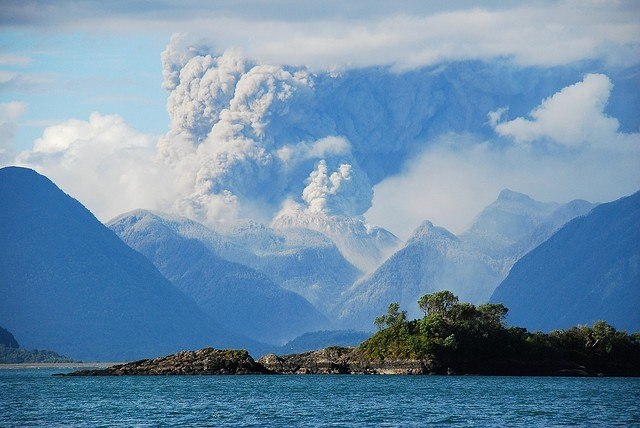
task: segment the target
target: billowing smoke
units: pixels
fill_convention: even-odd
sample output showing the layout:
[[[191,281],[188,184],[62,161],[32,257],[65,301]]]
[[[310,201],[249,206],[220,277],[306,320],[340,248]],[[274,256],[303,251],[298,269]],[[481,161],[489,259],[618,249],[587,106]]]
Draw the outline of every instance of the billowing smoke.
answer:
[[[182,196],[173,208],[181,213],[208,222],[239,215],[255,217],[257,212],[267,221],[281,208],[284,201],[292,201],[308,209],[307,214],[346,216],[363,215],[371,205],[374,184],[399,171],[406,160],[419,153],[432,138],[444,132],[484,128],[487,111],[497,106],[484,92],[484,82],[477,89],[472,83],[468,92],[451,91],[460,79],[468,79],[469,64],[457,66],[452,76],[449,70],[431,69],[398,75],[386,69],[346,70],[339,73],[312,72],[305,68],[261,64],[245,58],[235,49],[217,55],[205,47],[188,45],[183,36],[174,36],[163,54],[164,88],[169,91],[167,108],[170,118],[170,131],[158,143],[159,160],[174,173]],[[484,73],[495,74],[514,95],[519,92],[519,85],[509,88],[509,68],[488,66]],[[458,104],[468,105],[463,112],[450,106]],[[455,97],[455,101],[444,97],[445,92]]]
[[[313,213],[342,214],[340,215],[355,216],[361,214],[370,208],[373,191],[365,176],[353,170],[352,166],[348,164],[340,164],[336,171],[330,173],[325,160],[321,160],[314,171],[310,175],[301,197],[308,205],[309,211]]]
[[[210,221],[234,215],[249,215],[259,211],[272,215],[286,198],[308,203],[311,212],[341,215],[361,215],[371,206],[372,188],[365,172],[360,169],[351,152],[351,144],[344,138],[336,135],[332,127],[319,126],[319,114],[308,107],[314,104],[314,76],[304,69],[258,64],[244,59],[238,51],[228,51],[216,57],[202,48],[181,47],[182,39],[175,35],[163,55],[165,87],[169,92],[167,107],[171,120],[169,133],[159,142],[159,159],[169,168],[176,171],[180,185],[192,190],[177,202],[175,209],[192,217]],[[336,166],[336,171],[325,172],[327,185],[319,183],[328,164]]]
[[[181,35],[175,35],[171,40],[166,50],[162,53],[163,67],[163,88],[169,91],[167,107],[171,120],[170,129],[173,134],[183,134],[199,143],[206,137],[216,123],[223,108],[229,104],[234,95],[237,82],[246,70],[245,62],[239,52],[229,51],[219,56],[213,56],[203,48],[180,46],[183,39]]]

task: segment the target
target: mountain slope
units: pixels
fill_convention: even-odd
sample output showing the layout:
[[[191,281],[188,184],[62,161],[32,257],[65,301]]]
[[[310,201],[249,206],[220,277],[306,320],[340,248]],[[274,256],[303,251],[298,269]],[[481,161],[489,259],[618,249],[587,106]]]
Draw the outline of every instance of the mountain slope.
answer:
[[[281,211],[272,223],[272,227],[277,230],[296,229],[309,229],[322,233],[332,240],[347,260],[363,272],[368,273],[374,270],[399,246],[400,242],[396,236],[382,228],[369,226],[361,218],[338,215],[328,215],[322,212],[313,213],[299,207],[289,207],[289,209]]]
[[[515,243],[504,250],[504,256],[513,262],[506,265],[510,268],[514,262],[531,250],[550,238],[556,231],[573,219],[588,214],[597,204],[582,200],[573,200],[556,208],[550,214],[543,218],[541,222],[530,231],[529,231]]]
[[[188,298],[172,286],[146,258],[126,245],[77,201],[65,194],[48,179],[31,170],[15,167],[0,169],[0,247],[4,253],[0,260],[0,324],[14,333],[18,341],[26,348],[46,348],[83,360],[122,360],[162,354],[205,345],[240,346],[249,344],[214,323]]]
[[[228,259],[248,266],[268,276],[271,280],[285,288],[300,294],[326,315],[330,313],[340,296],[362,273],[344,257],[333,241],[323,233],[306,228],[294,228],[274,229],[258,223],[249,222],[239,222],[221,232],[226,239],[251,254],[251,257],[233,258]],[[208,244],[208,238],[202,241]]]
[[[618,328],[633,331],[640,330],[640,209],[640,191],[628,197],[596,207],[587,215],[573,220],[562,228],[548,240],[526,255],[516,263],[507,277],[494,292],[491,301],[503,303],[510,309],[508,319],[510,324],[546,331],[578,324],[591,324],[594,320],[602,319]]]
[[[542,223],[546,217],[560,206],[556,203],[545,203],[534,200],[528,196],[505,188],[499,195],[496,201],[484,208],[474,221],[471,227],[459,237],[464,240],[473,244],[482,251],[495,257],[502,256],[505,249],[515,244]]]
[[[415,302],[424,294],[446,289],[452,291],[463,300],[476,304],[486,302],[516,260],[549,237],[566,222],[591,210],[594,204],[578,200],[563,204],[538,202],[525,195],[504,189],[494,202],[485,208],[468,231],[457,236],[426,221],[417,229],[406,243],[374,272],[356,283],[344,294],[335,312],[342,328],[370,329],[374,318],[384,312],[389,302],[397,302],[409,311],[409,316],[417,316],[419,312]]]
[[[474,249],[466,247],[457,237],[446,230],[425,221],[414,233],[407,243],[370,276],[357,283],[345,294],[343,302],[336,314],[342,326],[353,328],[371,330],[374,318],[384,312],[389,303],[396,302],[409,311],[410,316],[417,316],[419,312],[416,302],[421,296],[427,293],[447,289],[471,302],[482,302],[488,299],[493,289],[500,279],[500,266],[490,258]]]
[[[333,241],[324,234],[307,228],[297,228],[275,229],[251,220],[240,220],[216,225],[215,230],[195,221],[182,217],[163,213],[158,215],[165,220],[164,225],[180,236],[201,242],[218,257],[227,261],[247,266],[265,275],[272,281],[286,289],[301,295],[325,314],[329,313],[339,295],[355,281],[362,274],[357,268],[347,261]],[[124,236],[126,231],[117,232]]]
[[[264,275],[246,266],[225,260],[218,256],[200,240],[183,236],[180,231],[184,224],[192,222],[183,219],[171,220],[147,211],[139,210],[122,216],[111,221],[108,226],[129,245],[143,254],[154,263],[163,275],[198,304],[204,311],[229,329],[255,339],[273,343],[282,343],[307,331],[314,331],[328,326],[329,321],[301,296],[277,285]]]

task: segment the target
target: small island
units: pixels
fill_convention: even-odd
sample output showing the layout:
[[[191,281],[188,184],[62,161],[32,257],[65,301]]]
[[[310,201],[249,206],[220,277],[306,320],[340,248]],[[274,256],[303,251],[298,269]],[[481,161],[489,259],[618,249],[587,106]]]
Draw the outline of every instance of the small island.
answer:
[[[629,334],[617,330],[603,321],[597,321],[591,326],[577,326],[564,330],[555,330],[547,334],[540,332],[529,332],[523,328],[506,326],[505,319],[508,309],[502,304],[485,304],[477,306],[461,302],[450,291],[442,291],[420,297],[418,304],[424,313],[423,319],[407,320],[406,311],[401,311],[397,303],[390,304],[386,313],[375,320],[378,331],[356,348],[330,347],[320,350],[280,356],[273,354],[266,355],[255,361],[245,350],[219,350],[207,348],[196,351],[185,351],[159,358],[147,359],[97,370],[83,370],[67,374],[74,376],[259,374],[398,374],[423,375],[430,374],[453,375],[594,376],[640,376],[640,333]]]

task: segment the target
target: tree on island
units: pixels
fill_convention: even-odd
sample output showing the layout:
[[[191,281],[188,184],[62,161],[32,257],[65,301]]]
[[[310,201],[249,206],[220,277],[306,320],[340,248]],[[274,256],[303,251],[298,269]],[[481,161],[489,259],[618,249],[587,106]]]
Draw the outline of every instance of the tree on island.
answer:
[[[554,370],[583,371],[588,368],[592,372],[614,375],[640,375],[640,333],[629,335],[624,331],[619,331],[604,321],[598,321],[592,326],[578,326],[563,330],[555,330],[547,334],[540,332],[532,333],[521,327],[507,327],[505,320],[508,309],[502,304],[490,303],[477,306],[466,302],[460,302],[457,296],[446,290],[422,296],[417,302],[424,315],[422,319],[406,320],[406,311],[401,311],[398,303],[390,303],[386,314],[376,318],[375,323],[379,330],[370,338],[361,344],[359,349],[365,358],[380,360],[393,360],[410,359],[423,361],[437,372],[481,373],[486,374],[544,374]]]
[[[394,326],[398,326],[406,322],[407,311],[399,311],[399,304],[394,302],[390,304],[387,310],[386,314],[378,317],[374,320],[374,324],[378,329],[389,328],[393,328]]]
[[[421,310],[424,312],[425,316],[439,314],[445,316],[453,306],[459,302],[458,297],[448,290],[443,291],[440,291],[433,294],[427,294],[423,296],[418,300],[418,304]]]

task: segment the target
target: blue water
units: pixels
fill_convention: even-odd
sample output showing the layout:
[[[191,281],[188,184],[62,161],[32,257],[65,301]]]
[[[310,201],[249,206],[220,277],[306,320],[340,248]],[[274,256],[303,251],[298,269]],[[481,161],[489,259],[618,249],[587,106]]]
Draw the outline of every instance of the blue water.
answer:
[[[219,376],[184,377],[51,377],[62,370],[40,369],[0,369],[0,426],[267,426],[271,427],[354,426],[396,427],[421,426],[640,426],[640,379],[610,378],[578,378],[402,376]]]

